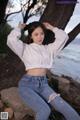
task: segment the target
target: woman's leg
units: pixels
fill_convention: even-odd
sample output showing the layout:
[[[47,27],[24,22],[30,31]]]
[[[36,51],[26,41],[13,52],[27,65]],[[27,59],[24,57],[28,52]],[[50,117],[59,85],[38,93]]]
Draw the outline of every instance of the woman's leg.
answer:
[[[46,102],[34,91],[30,88],[28,87],[22,87],[20,86],[18,87],[19,93],[24,102],[36,113],[35,120],[48,120],[50,113],[51,112],[50,108]]]
[[[66,119],[67,120],[80,120],[80,117],[76,111],[65,101],[57,94],[55,92],[48,84],[47,86],[45,86],[44,90],[41,94],[47,101],[48,102],[49,102],[51,106],[55,108],[55,110],[56,110],[61,113],[63,114]]]

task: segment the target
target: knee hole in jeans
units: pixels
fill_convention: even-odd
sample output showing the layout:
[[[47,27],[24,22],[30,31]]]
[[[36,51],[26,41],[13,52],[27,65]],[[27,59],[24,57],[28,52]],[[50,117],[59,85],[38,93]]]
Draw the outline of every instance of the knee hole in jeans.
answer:
[[[58,96],[60,96],[60,94],[55,93],[51,93],[53,94],[50,94],[48,102],[49,103],[53,100]]]

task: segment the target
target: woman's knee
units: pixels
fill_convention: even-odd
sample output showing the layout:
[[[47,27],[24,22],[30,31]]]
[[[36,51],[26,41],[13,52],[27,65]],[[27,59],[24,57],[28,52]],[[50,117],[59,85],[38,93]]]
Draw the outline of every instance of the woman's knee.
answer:
[[[54,100],[52,100],[51,104],[56,110],[60,110],[65,108],[65,106],[69,105],[59,96],[57,96],[57,98],[56,96]]]
[[[64,100],[62,99],[64,98],[62,98],[58,96],[59,97],[57,97],[53,100],[51,104],[52,104],[52,105],[55,109],[56,110],[64,115],[64,117],[68,120],[80,120],[80,117],[76,111]]]

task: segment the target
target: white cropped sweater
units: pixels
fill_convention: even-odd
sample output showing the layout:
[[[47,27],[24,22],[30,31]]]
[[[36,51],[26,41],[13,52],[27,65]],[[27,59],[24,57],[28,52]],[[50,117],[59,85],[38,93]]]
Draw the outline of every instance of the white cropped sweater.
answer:
[[[41,45],[34,43],[28,44],[24,43],[19,39],[21,35],[21,30],[18,28],[14,28],[16,29],[12,30],[8,36],[7,40],[7,44],[12,51],[18,55],[23,62],[25,66],[25,70],[31,69],[34,68],[45,68],[49,69],[52,68],[53,63],[54,59],[58,54],[64,46],[67,41],[69,37],[68,36],[63,30],[59,29],[56,26],[53,30],[53,31],[55,34],[55,42],[51,43],[47,45]]]

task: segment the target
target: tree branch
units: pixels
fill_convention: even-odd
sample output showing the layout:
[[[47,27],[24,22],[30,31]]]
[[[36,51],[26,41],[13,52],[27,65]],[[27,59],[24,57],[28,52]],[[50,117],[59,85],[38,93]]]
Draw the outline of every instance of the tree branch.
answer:
[[[80,22],[72,31],[68,33],[69,37],[69,39],[64,47],[64,48],[68,46],[75,38],[80,32]]]
[[[6,7],[8,2],[8,0],[1,0],[0,3],[0,24],[1,24],[4,18],[5,14]]]
[[[25,24],[28,19],[28,14],[31,8],[33,8],[37,2],[37,0],[33,0],[33,3],[29,6],[27,11],[26,12],[24,19],[23,20]]]
[[[23,10],[18,10],[20,11],[9,13],[11,14],[7,14],[4,19],[7,20],[7,18],[11,15],[16,14],[21,12]]]

